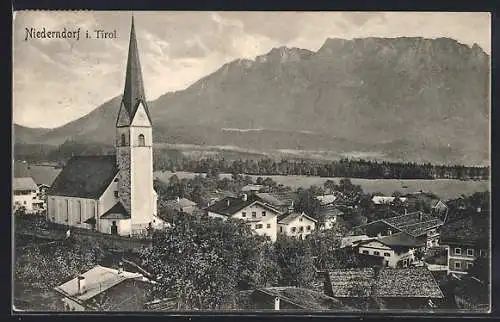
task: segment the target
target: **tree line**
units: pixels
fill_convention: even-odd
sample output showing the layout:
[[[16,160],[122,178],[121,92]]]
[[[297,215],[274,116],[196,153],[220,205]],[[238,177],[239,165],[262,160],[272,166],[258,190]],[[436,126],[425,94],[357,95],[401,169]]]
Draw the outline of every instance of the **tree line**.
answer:
[[[394,162],[351,159],[344,159],[332,161],[326,161],[303,159],[298,160],[290,159],[275,160],[270,158],[240,160],[227,160],[223,158],[210,158],[194,159],[186,157],[171,159],[167,156],[157,153],[154,159],[154,168],[158,171],[184,171],[202,173],[214,172],[219,173],[232,173],[267,176],[274,175],[300,175],[326,177],[342,177],[376,179],[449,179],[472,180],[487,180],[489,176],[489,167],[483,166],[445,165],[419,164],[411,162]]]

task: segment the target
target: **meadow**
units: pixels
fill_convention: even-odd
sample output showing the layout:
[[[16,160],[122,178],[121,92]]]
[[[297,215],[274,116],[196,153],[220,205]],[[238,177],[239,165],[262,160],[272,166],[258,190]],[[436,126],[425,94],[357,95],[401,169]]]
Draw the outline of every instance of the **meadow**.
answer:
[[[404,194],[409,193],[413,193],[421,191],[433,193],[443,199],[451,199],[456,198],[462,195],[470,195],[475,192],[490,191],[490,181],[466,181],[450,179],[423,180],[421,179],[366,179],[352,178],[351,182],[362,187],[364,192],[369,193],[381,193],[387,195],[391,195],[394,191],[398,191]],[[287,176],[273,175],[275,176],[260,176],[264,178],[269,177],[279,184],[291,187],[295,189],[300,187],[307,188],[313,185],[322,186],[325,181],[332,180],[338,183],[341,178],[333,177],[293,176],[295,175]],[[174,174],[169,170],[164,172],[155,172],[154,177],[166,182]],[[179,179],[186,178],[193,178],[197,173],[179,171],[174,173]],[[231,178],[231,174],[220,174],[221,178],[226,177]],[[258,176],[250,176],[255,180]]]

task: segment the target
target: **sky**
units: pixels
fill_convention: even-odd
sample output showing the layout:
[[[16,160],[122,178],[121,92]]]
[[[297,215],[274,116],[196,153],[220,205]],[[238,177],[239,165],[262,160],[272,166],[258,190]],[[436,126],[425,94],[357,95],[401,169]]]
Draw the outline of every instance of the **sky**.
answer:
[[[470,46],[476,43],[490,55],[491,40],[490,13],[416,12],[166,12],[115,12],[26,11],[14,13],[13,31],[13,122],[24,126],[52,128],[63,125],[87,114],[100,105],[123,92],[126,60],[132,13],[134,18],[147,99],[153,100],[165,93],[184,89],[201,78],[215,71],[227,62],[242,58],[252,59],[280,46],[297,47],[317,51],[327,38],[398,37],[402,36],[431,38],[448,37]],[[26,39],[26,27],[40,30],[45,27],[49,31],[81,29],[80,39]],[[98,29],[116,31],[117,39],[96,39],[93,32]],[[89,30],[92,39],[85,39],[84,30]]]

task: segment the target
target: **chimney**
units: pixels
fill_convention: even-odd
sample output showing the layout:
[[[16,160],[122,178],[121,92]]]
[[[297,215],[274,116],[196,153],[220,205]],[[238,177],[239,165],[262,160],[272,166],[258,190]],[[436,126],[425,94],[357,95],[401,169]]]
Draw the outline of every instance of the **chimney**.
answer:
[[[81,275],[77,277],[78,289],[78,294],[81,295],[85,293],[86,289],[86,281],[84,276],[82,275]]]
[[[242,196],[242,200],[245,201],[247,201],[248,197],[246,193],[245,192]]]
[[[275,297],[274,305],[274,309],[276,310],[280,310],[280,299],[279,297]]]
[[[123,272],[123,264],[121,260],[118,265],[119,265],[118,270],[118,274],[124,273]]]

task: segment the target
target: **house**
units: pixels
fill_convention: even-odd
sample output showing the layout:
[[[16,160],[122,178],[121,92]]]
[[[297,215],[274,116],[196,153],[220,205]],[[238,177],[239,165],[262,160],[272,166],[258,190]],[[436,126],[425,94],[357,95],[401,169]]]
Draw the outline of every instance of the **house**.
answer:
[[[25,177],[21,178],[13,178],[13,211],[20,209],[24,209],[25,213],[29,214],[33,214],[39,210],[38,187],[34,181],[31,177]]]
[[[368,240],[372,238],[366,235],[353,235],[351,236],[346,236],[341,238],[341,243],[340,248],[350,247],[357,243],[361,241]]]
[[[441,218],[443,222],[446,222],[447,217],[449,209],[445,202],[441,200],[439,200],[432,206],[431,210],[433,214],[439,218]]]
[[[470,268],[472,268],[476,259],[480,257],[484,258],[489,257],[490,242],[489,239],[490,233],[489,231],[490,223],[488,215],[478,215],[472,216],[449,223],[442,227],[441,236],[441,243],[447,248],[448,268],[448,273],[460,276],[466,274]]]
[[[206,209],[209,217],[216,218],[220,218],[226,220],[230,218],[244,220],[251,229],[258,235],[268,236],[273,242],[277,240],[277,234],[278,224],[277,219],[281,212],[277,209],[263,202],[254,195],[250,196],[243,194],[240,198],[232,197],[227,197],[213,204]]]
[[[122,268],[114,269],[98,265],[82,274],[54,288],[57,293],[61,295],[66,311],[136,311],[144,309],[146,301],[146,293],[155,282],[146,278],[141,274],[124,271]]]
[[[357,241],[353,244],[357,248],[359,253],[368,255],[380,257],[384,259],[384,266],[393,268],[400,267],[409,267],[415,260],[415,250],[422,247],[424,245],[413,237],[404,232],[399,232],[386,236]]]
[[[157,216],[157,195],[153,187],[152,125],[144,89],[137,45],[134,23],[132,18],[128,57],[124,90],[116,123],[115,155],[73,157],[60,172],[48,192],[48,220],[60,224],[96,230],[102,233],[126,236],[144,233],[154,223],[162,223]]]
[[[337,207],[333,205],[328,205],[326,206],[322,206],[322,207],[319,214],[320,218],[323,218],[323,223],[320,224],[322,230],[332,229],[336,224],[338,219],[342,217],[345,214],[342,210]]]
[[[443,221],[432,214],[427,214],[420,211],[410,213],[406,213],[403,215],[398,215],[388,218],[374,221],[359,227],[365,234],[371,237],[378,236],[376,237],[386,236],[396,232],[403,232],[415,238],[420,242],[424,242],[424,247],[429,247],[438,246],[440,237],[439,228],[443,225]]]
[[[178,197],[176,199],[172,200],[168,200],[165,204],[166,207],[175,211],[189,214],[193,214],[193,213],[197,208],[197,204],[194,202],[186,198],[182,198]]]
[[[332,204],[336,201],[337,197],[337,194],[329,194],[327,195],[320,195],[316,196],[316,199],[321,202],[319,203],[323,206],[331,205]]]
[[[380,270],[376,279],[372,287],[374,297],[376,297],[380,309],[424,309],[426,310],[434,308],[439,299],[443,299],[444,295],[435,279],[430,271],[424,268],[410,268],[406,269],[384,269]]]
[[[264,186],[262,185],[253,184],[249,184],[243,187],[242,187],[241,191],[244,192],[257,192],[264,188]]]
[[[378,205],[384,205],[393,203],[394,201],[397,197],[385,196],[373,196],[372,200],[373,204]],[[400,197],[399,196],[399,200],[402,202],[406,202],[408,198]]]
[[[352,268],[350,269],[337,269],[329,270],[325,276],[325,294],[340,300],[343,304],[351,303],[357,306],[362,305],[368,309],[398,309],[402,308],[411,309],[429,309],[433,300],[441,299],[444,297],[442,292],[434,278],[431,272],[424,268],[383,269],[375,270],[372,268]]]
[[[237,305],[240,310],[292,310],[300,310],[317,311],[328,310],[347,311],[352,309],[344,305],[338,300],[316,291],[303,288],[293,287],[268,287],[252,290],[240,291],[237,301]]]
[[[301,213],[293,212],[280,215],[278,219],[279,234],[304,239],[313,232],[316,228],[317,220],[307,215],[303,212]]]

